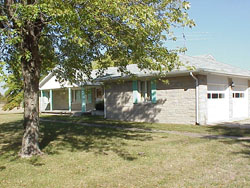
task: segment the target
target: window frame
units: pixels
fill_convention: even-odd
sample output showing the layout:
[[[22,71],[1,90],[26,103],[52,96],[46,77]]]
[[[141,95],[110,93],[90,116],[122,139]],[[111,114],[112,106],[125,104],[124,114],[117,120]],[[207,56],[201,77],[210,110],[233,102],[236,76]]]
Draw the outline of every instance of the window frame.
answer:
[[[152,101],[152,94],[151,89],[152,91],[151,84],[151,80],[138,80],[138,88],[139,98],[138,103],[151,103]]]

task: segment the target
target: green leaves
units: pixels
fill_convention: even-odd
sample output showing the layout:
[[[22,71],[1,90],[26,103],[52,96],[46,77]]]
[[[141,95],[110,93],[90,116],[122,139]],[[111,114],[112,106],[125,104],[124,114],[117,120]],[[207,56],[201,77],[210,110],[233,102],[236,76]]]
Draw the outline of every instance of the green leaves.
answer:
[[[194,20],[189,19],[187,11],[190,7],[190,3],[184,0],[173,1],[165,0],[115,0],[73,0],[69,1],[53,0],[41,0],[39,1],[32,1],[14,2],[8,7],[1,9],[0,21],[4,24],[5,28],[0,30],[1,42],[1,48],[4,52],[1,57],[6,63],[12,65],[8,67],[13,70],[13,59],[16,59],[16,63],[20,64],[23,57],[28,62],[35,58],[31,47],[27,45],[27,41],[34,40],[33,42],[39,44],[39,55],[42,60],[42,70],[49,70],[57,65],[57,73],[58,77],[72,81],[80,80],[85,73],[90,79],[90,74],[93,67],[92,64],[94,61],[94,67],[100,69],[100,73],[109,66],[119,66],[120,70],[126,72],[125,68],[127,64],[136,63],[141,69],[146,68],[163,72],[170,71],[179,66],[177,53],[184,49],[169,50],[165,47],[169,39],[175,40],[176,38],[170,35],[173,27],[182,26],[194,27]],[[1,0],[1,7],[7,6]]]
[[[182,3],[182,7],[186,10],[190,9],[191,6],[189,2],[185,1]]]

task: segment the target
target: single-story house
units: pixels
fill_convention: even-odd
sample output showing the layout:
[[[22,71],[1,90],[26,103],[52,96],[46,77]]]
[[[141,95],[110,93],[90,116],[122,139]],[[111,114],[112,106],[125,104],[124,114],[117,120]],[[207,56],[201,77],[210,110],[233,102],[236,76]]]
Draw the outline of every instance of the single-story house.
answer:
[[[165,77],[158,78],[154,72],[146,71],[142,71],[134,64],[126,66],[132,74],[136,76],[136,80],[129,76],[125,76],[118,72],[116,67],[112,67],[108,69],[103,77],[99,78],[97,82],[86,84],[72,84],[66,83],[62,85],[56,81],[55,76],[51,73],[41,81],[40,86],[41,93],[40,104],[40,108],[41,112],[52,111],[52,112],[67,111],[71,112],[78,111],[84,112],[95,110],[95,104],[99,101],[104,101],[104,116],[109,119],[122,120],[129,121],[171,123],[178,124],[206,124],[244,119],[250,117],[250,71],[242,69],[229,65],[218,62],[210,55],[198,56],[192,56],[180,55],[180,60],[186,66],[181,66],[180,69],[166,73]],[[187,68],[188,65],[190,67],[195,66],[194,70]]]

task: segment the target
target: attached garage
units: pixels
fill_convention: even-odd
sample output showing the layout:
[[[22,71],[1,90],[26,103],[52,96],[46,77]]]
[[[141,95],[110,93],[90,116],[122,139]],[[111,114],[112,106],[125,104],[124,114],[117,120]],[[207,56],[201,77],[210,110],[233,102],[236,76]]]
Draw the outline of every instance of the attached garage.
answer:
[[[226,76],[208,75],[207,78],[207,123],[223,122],[231,120],[236,120],[246,118],[248,117],[248,79],[232,78]]]
[[[207,86],[207,120],[209,123],[229,120],[229,93],[228,80],[226,77],[212,76],[208,75],[207,80],[208,85]]]
[[[244,118],[248,117],[248,80],[240,79],[233,79],[233,83],[234,87],[232,87],[232,98],[233,114],[233,118]]]

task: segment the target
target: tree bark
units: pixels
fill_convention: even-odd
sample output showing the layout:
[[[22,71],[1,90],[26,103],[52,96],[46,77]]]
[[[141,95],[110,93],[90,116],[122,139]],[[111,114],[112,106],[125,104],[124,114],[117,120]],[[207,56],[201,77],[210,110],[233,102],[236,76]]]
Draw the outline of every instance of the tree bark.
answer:
[[[24,124],[23,122],[24,129],[24,133],[22,141],[22,146],[21,151],[20,153],[21,157],[29,157],[33,155],[37,155],[42,154],[42,153],[39,148],[39,108],[38,110],[39,102],[39,95],[38,97],[39,90],[37,82],[38,83],[39,83],[39,79],[34,77],[30,74],[24,76]]]
[[[31,58],[27,60],[24,56],[21,60],[24,86],[24,120],[23,124],[24,128],[24,133],[22,141],[22,147],[20,153],[20,157],[29,157],[34,155],[38,155],[42,154],[39,148],[39,82],[41,65],[41,61],[39,53],[38,40],[34,34],[33,36],[31,31],[31,34],[27,35],[23,43],[23,47],[31,53]]]

